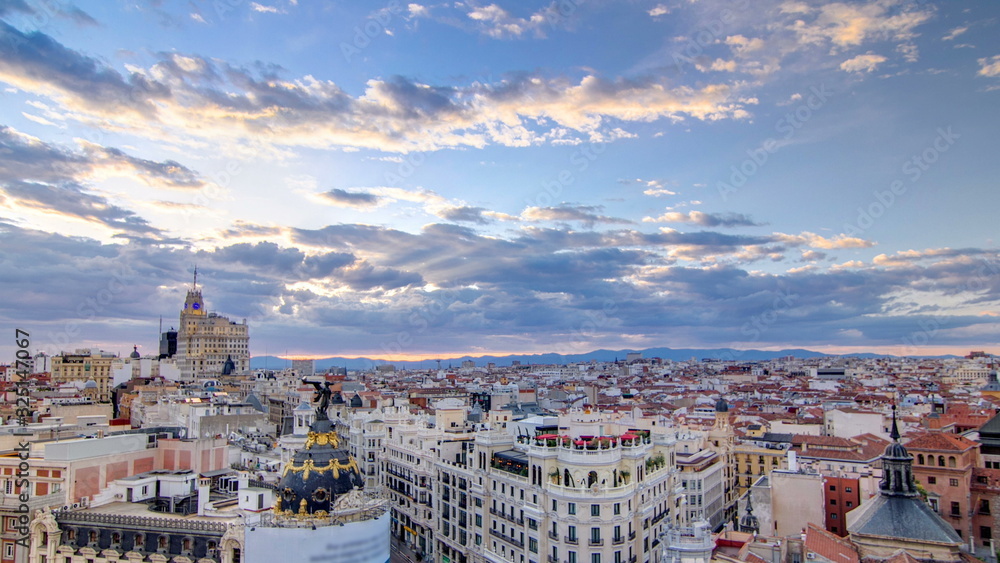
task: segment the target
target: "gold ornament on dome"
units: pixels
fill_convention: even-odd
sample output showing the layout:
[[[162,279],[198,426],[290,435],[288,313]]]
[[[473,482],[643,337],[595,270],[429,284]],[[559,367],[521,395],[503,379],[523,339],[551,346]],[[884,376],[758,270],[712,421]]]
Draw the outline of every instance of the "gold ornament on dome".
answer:
[[[313,460],[309,459],[305,460],[302,465],[296,466],[293,462],[289,462],[285,467],[282,477],[290,471],[294,473],[302,473],[302,479],[307,481],[311,473],[315,472],[320,474],[331,471],[335,479],[339,478],[339,472],[342,470],[347,471],[351,469],[360,474],[360,470],[354,458],[349,456],[347,463],[343,463],[337,459],[332,459],[325,465],[316,465]]]
[[[308,433],[304,448],[309,450],[314,445],[329,445],[334,448],[339,447],[339,437],[335,431],[321,433],[310,431]]]

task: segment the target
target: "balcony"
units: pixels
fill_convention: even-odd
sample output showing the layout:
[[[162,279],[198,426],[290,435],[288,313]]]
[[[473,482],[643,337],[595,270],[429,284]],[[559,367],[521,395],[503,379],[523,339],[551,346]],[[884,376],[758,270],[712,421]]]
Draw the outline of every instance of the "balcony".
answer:
[[[549,531],[548,533],[548,537],[553,540],[558,540],[559,538],[558,533],[554,531]]]
[[[573,545],[577,545],[578,543],[578,537],[574,537],[566,536],[564,538],[565,543]]]
[[[547,559],[548,563],[559,563],[559,562],[558,558],[550,554],[550,555],[547,556]]]
[[[491,529],[490,534],[519,548],[519,549],[523,549],[524,543],[514,538],[501,533],[497,530]]]
[[[603,538],[590,538],[588,544],[590,546],[603,546],[604,542]]]
[[[636,539],[636,531],[631,531],[628,535],[628,540],[631,541]]]
[[[490,514],[500,517],[508,521],[518,525],[524,525],[524,521],[523,518],[516,518],[511,515],[502,512],[492,508],[488,510]]]
[[[612,538],[612,545],[620,545],[624,543],[625,541],[625,537],[623,536],[619,536]]]

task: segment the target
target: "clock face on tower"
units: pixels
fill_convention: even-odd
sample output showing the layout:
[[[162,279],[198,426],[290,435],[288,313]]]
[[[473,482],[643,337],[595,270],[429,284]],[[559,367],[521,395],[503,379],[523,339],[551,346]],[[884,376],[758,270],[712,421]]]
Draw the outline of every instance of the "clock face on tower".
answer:
[[[192,308],[196,310],[200,309],[201,305],[198,303],[193,303],[192,306]]]

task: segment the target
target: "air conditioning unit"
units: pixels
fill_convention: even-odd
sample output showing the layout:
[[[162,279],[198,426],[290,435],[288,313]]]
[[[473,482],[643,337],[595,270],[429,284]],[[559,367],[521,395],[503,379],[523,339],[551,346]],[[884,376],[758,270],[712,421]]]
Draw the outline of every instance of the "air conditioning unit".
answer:
[[[79,508],[80,507],[80,503],[73,503],[72,506],[73,509]]]
[[[811,552],[807,552],[806,557],[808,559],[815,559],[815,553]]]

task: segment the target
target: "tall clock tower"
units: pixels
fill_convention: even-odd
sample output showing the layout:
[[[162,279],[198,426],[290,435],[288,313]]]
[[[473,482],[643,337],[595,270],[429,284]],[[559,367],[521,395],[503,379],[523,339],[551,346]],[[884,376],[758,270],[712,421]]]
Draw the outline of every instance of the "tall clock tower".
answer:
[[[245,318],[240,324],[213,312],[208,312],[201,291],[197,285],[197,269],[195,269],[193,284],[187,292],[183,308],[180,313],[180,324],[177,336],[177,362],[182,381],[190,382],[200,378],[214,378],[222,375],[227,359],[233,362],[233,372],[238,373],[249,370],[249,337],[248,328]]]

